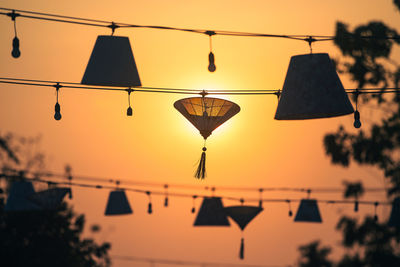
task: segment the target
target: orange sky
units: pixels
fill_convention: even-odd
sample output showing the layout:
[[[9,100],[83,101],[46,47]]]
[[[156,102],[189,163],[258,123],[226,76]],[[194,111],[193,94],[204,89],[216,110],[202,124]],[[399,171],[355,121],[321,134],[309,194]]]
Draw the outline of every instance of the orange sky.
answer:
[[[231,96],[225,97],[241,106],[241,112],[214,132],[208,140],[207,168],[208,176],[204,182],[192,177],[203,143],[201,136],[173,107],[174,101],[187,96],[137,93],[132,94],[133,117],[126,117],[127,97],[125,93],[67,90],[60,90],[60,101],[63,118],[58,122],[53,119],[55,93],[52,89],[6,85],[0,85],[0,112],[1,134],[9,131],[26,136],[42,135],[42,149],[48,155],[47,170],[62,172],[65,163],[69,163],[76,174],[162,183],[180,183],[203,186],[208,185],[270,187],[277,186],[302,187],[341,186],[343,179],[361,180],[368,186],[383,186],[381,175],[376,169],[354,166],[347,169],[331,165],[323,150],[322,139],[327,132],[334,131],[341,123],[352,130],[353,116],[306,121],[273,121],[277,100],[275,96]],[[400,30],[399,15],[390,1],[373,0],[367,1],[316,1],[224,1],[155,1],[16,1],[4,0],[0,6],[5,7],[74,16],[141,24],[278,34],[302,34],[333,35],[336,21],[340,20],[353,26],[372,20],[381,20]],[[129,36],[143,86],[207,89],[281,89],[291,55],[308,53],[308,43],[281,39],[216,36],[212,39],[217,69],[214,74],[207,71],[209,44],[208,37],[190,33],[144,29],[118,29],[116,35]],[[110,241],[113,247],[110,254],[203,261],[238,263],[239,229],[234,225],[227,229],[197,228],[191,227],[195,217],[190,212],[192,203],[190,199],[170,198],[170,207],[164,209],[162,197],[153,197],[154,214],[146,215],[147,196],[128,193],[134,212],[132,216],[107,218],[103,216],[108,191],[75,189],[72,203],[77,211],[85,213],[89,224],[100,222],[104,229],[100,239]],[[97,35],[110,34],[107,29],[17,18],[17,29],[21,44],[21,57],[16,60],[10,56],[13,33],[13,25],[8,17],[0,16],[0,77],[10,77],[80,82]],[[353,212],[351,206],[335,206],[319,205],[325,223],[320,225],[295,223],[287,215],[287,204],[265,204],[265,210],[245,230],[246,244],[245,263],[278,265],[291,264],[296,260],[298,246],[322,237],[325,244],[337,245],[340,236],[335,233],[334,227],[340,214]],[[313,52],[328,52],[333,58],[341,55],[331,42],[321,42],[313,46]],[[361,107],[361,118],[365,126],[378,118],[369,107]],[[301,197],[305,194],[272,193],[263,195],[272,198]],[[114,260],[114,266],[145,266],[143,264]],[[340,76],[345,87],[350,89],[353,85],[345,76]],[[314,195],[320,198],[340,198],[342,195]],[[380,208],[381,219],[387,218],[389,210]],[[366,198],[383,200],[383,196],[368,194]],[[360,207],[364,212],[373,213],[373,207]],[[230,195],[240,196],[236,191]]]

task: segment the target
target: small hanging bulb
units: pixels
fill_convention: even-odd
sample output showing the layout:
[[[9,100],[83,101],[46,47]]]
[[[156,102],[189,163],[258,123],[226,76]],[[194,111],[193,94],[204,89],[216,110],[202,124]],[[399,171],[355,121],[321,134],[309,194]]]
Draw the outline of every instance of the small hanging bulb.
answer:
[[[288,216],[291,217],[292,217],[293,213],[291,207],[291,201],[290,200],[286,200],[287,204],[288,202],[289,209]]]
[[[168,185],[166,185],[168,184],[164,185],[165,191],[167,192],[165,192],[164,207],[168,207],[168,203],[169,205],[168,200]]]
[[[13,12],[6,14],[11,18],[14,23],[14,29],[15,37],[13,38],[12,45],[13,48],[11,53],[12,57],[17,58],[19,58],[21,54],[19,47],[20,47],[20,42],[17,36],[16,23],[16,17],[20,15],[21,14],[15,13],[15,10],[11,11]]]
[[[357,127],[357,129],[361,127],[360,114],[358,110],[358,97],[360,93],[358,90],[359,89],[356,89],[355,94],[356,109],[354,113],[354,124],[353,124],[356,129]]]
[[[132,91],[133,93],[133,89],[129,88],[128,90],[127,88],[128,96],[128,101],[129,107],[127,109],[127,116],[132,116],[133,112],[130,101],[130,96]]]
[[[72,173],[72,167],[71,169],[70,165],[66,165],[65,168],[65,172],[67,176],[69,187],[69,199],[72,199],[73,198],[72,193],[71,184],[72,186],[72,178],[73,180]]]
[[[362,124],[361,123],[360,118],[360,114],[358,110],[357,109],[354,113],[354,124],[353,124],[355,128],[358,128],[356,129],[360,128]]]
[[[54,119],[58,121],[61,120],[62,116],[60,112],[60,104],[57,102],[55,105],[55,110]]]
[[[19,41],[18,37],[15,36],[12,43],[13,48],[11,53],[13,58],[19,58],[21,54],[20,50],[19,49]]]
[[[209,61],[208,70],[211,72],[215,72],[216,68],[215,61],[215,57],[212,51],[212,36],[216,34],[214,31],[206,31],[205,35],[206,34],[209,35],[210,46]]]
[[[354,205],[354,212],[358,212],[359,208],[359,204],[358,200],[355,200]]]
[[[377,207],[379,204],[379,202],[375,202],[374,205],[374,221],[377,222],[378,222]]]
[[[195,199],[198,197],[195,195],[193,195],[192,200],[193,198],[193,203],[191,211],[191,213],[195,213]]]
[[[211,51],[209,54],[209,63],[208,68],[209,72],[214,72],[216,71],[215,58],[214,54]]]
[[[151,197],[151,193],[152,192],[148,191],[146,193],[148,196],[149,197],[148,210],[147,209],[148,214],[152,214],[153,210],[152,209]]]
[[[55,110],[54,119],[58,121],[61,120],[62,116],[60,110],[61,109],[60,106],[59,101],[58,103],[59,90],[61,87],[62,86],[58,83],[54,86],[56,89],[56,99]]]

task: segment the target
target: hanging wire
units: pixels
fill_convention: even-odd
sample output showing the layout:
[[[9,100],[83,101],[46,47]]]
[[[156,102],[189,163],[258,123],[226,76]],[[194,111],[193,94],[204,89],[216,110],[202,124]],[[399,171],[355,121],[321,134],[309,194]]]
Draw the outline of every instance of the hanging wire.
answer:
[[[126,88],[94,86],[89,86],[71,82],[59,82],[43,80],[37,80],[17,78],[0,77],[0,83],[9,84],[43,87],[55,87],[54,83],[61,85],[65,89],[91,90],[110,91],[125,91],[131,90],[136,92],[155,93],[185,94],[195,95],[199,95],[203,96],[205,90],[172,88],[164,87],[144,87]],[[205,92],[208,95],[276,95],[279,97],[281,93],[281,89],[228,89],[224,90],[214,90]],[[400,88],[394,87],[385,87],[383,92],[381,88],[374,88],[352,89],[344,89],[349,94],[359,94],[396,93],[400,93]]]
[[[194,29],[173,27],[152,25],[141,25],[126,23],[92,19],[70,16],[60,15],[48,13],[14,9],[0,7],[0,10],[18,12],[18,16],[25,18],[64,23],[74,24],[86,26],[105,27],[110,28],[114,27],[123,28],[145,28],[163,30],[170,30],[188,32],[200,34],[207,34],[207,32],[215,32],[216,35],[234,36],[241,37],[256,37],[279,38],[304,41],[307,38],[311,38],[315,40],[312,42],[321,41],[330,41],[334,39],[334,36],[318,35],[296,35],[274,34],[244,32],[232,31],[216,30]],[[357,38],[362,39],[387,39],[396,40],[400,39],[399,35],[383,36],[356,36],[350,35],[345,38],[353,39]],[[0,12],[0,15],[10,16],[10,13]]]
[[[92,184],[87,184],[68,181],[53,181],[45,179],[23,177],[19,174],[15,175],[4,174],[0,174],[0,178],[25,180],[33,182],[50,183],[55,185],[72,186],[93,189],[102,189],[113,190],[116,188],[123,191],[139,193],[143,193],[147,195],[149,199],[148,210],[149,215],[153,212],[152,208],[151,195],[163,195],[166,193],[163,191],[151,191],[137,188],[129,187],[123,187],[119,186],[120,183],[117,179],[116,186],[112,185]],[[212,188],[211,191],[213,197],[218,197],[225,200],[239,201],[240,203],[249,202],[255,203],[259,203],[260,198],[251,198],[235,197],[222,195],[214,196],[215,188]],[[303,199],[292,198],[294,199],[273,198],[267,199],[263,198],[262,202],[275,203],[299,202]],[[332,204],[354,204],[354,201],[350,200],[336,200],[320,199],[316,199],[319,203]],[[378,205],[391,205],[391,202],[363,201],[359,201],[359,204],[368,205],[375,205],[375,212]],[[169,192],[169,196],[179,197],[184,198],[189,198],[196,199],[193,195],[187,193]],[[200,197],[204,198],[209,197],[206,193],[201,195],[196,195],[196,198]]]
[[[155,183],[139,181],[135,181],[130,179],[112,179],[101,177],[88,176],[78,175],[74,175],[73,179],[79,181],[99,182],[104,183],[109,183],[113,184],[117,181],[120,181],[127,185],[141,186],[145,187],[158,188],[165,188],[166,185],[168,188],[187,189],[199,190],[203,188],[207,191],[215,192],[217,190],[221,191],[248,192],[260,192],[260,190],[264,191],[273,192],[306,192],[311,189],[314,194],[318,193],[323,194],[342,193],[344,189],[343,188],[329,187],[315,187],[311,188],[309,187],[305,188],[297,187],[249,187],[217,186],[206,186],[206,187],[194,185],[184,184],[175,184]],[[65,173],[59,173],[47,172],[43,171],[41,172],[25,172],[25,174],[34,176],[35,177],[46,177],[58,179],[65,179]],[[374,187],[368,187],[363,190],[366,192],[386,192],[386,188]]]

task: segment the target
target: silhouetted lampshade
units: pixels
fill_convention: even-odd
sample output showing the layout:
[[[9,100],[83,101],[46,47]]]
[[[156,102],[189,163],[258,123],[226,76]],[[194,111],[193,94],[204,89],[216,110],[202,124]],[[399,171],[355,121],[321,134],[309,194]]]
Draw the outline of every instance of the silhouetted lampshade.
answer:
[[[49,189],[37,192],[33,194],[28,197],[31,201],[40,206],[41,208],[49,210],[56,209],[61,203],[67,193],[70,193],[71,189],[69,188],[51,188]]]
[[[275,120],[297,120],[321,118],[326,118],[350,114],[354,112],[353,108],[337,74],[334,66],[328,54],[324,53],[318,54],[309,54],[293,56],[290,62],[275,115]]]
[[[318,207],[317,202],[315,199],[302,199],[301,201],[294,220],[296,222],[316,222],[321,223],[322,221]]]
[[[217,197],[204,197],[203,201],[193,226],[230,226],[227,216],[224,210],[223,204],[221,198]]]
[[[179,100],[174,103],[174,107],[188,120],[199,130],[204,139],[211,135],[212,131],[228,120],[235,115],[240,111],[240,107],[236,104],[227,100],[215,98],[204,97],[193,97]]]
[[[5,207],[5,211],[26,211],[41,210],[40,206],[32,202],[29,197],[35,193],[32,183],[29,181],[14,181],[12,184],[7,200]]]
[[[256,206],[230,206],[232,207],[227,207],[225,208],[226,214],[234,220],[241,229],[243,231],[248,224],[248,223],[256,217],[263,209],[263,208]]]
[[[141,86],[141,83],[137,68],[128,37],[114,36],[98,36],[82,80],[81,84],[104,86],[111,86],[128,87]]]
[[[390,216],[388,223],[388,226],[400,228],[400,197],[396,197],[398,198],[395,198],[392,204],[392,208]]]
[[[116,190],[110,192],[105,212],[105,215],[120,215],[131,214],[133,213],[127,198],[125,191],[121,190]]]

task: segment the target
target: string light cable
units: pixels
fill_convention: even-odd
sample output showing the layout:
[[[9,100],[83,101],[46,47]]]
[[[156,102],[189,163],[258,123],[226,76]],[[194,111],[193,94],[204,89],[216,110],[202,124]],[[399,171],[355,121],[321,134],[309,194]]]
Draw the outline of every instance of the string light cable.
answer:
[[[116,178],[112,179],[100,177],[77,175],[49,172],[25,172],[25,173],[34,177],[45,177],[53,179],[58,179],[65,180],[66,178],[71,181],[84,181],[94,183],[106,183],[115,184],[116,182],[120,182],[126,185],[130,185],[149,188],[178,189],[191,189],[199,191],[203,189],[207,191],[217,191],[240,192],[296,192],[301,193],[311,191],[314,193],[322,194],[331,193],[343,193],[344,189],[335,187],[259,187],[249,187],[219,186],[211,185],[203,186],[184,184],[177,184],[136,181],[129,179]],[[388,191],[384,188],[378,187],[368,187],[364,188],[364,192],[376,193]],[[170,195],[168,194],[164,193],[166,195]]]
[[[0,178],[15,180],[24,180],[32,182],[36,182],[53,185],[65,186],[69,186],[93,189],[100,189],[115,190],[115,185],[93,184],[80,183],[68,181],[56,181],[35,177],[29,178],[20,174],[16,175],[0,174]],[[222,195],[214,195],[215,187],[212,191],[212,195],[220,198],[226,200],[237,201],[241,203],[247,202],[248,203],[259,203],[260,201],[264,203],[288,203],[299,202],[303,199],[292,198],[294,199],[284,198],[249,198],[237,197]],[[128,192],[139,193],[144,194],[148,196],[153,195],[159,195],[164,196],[165,192],[161,190],[154,190],[150,191],[148,190],[131,187],[126,187],[118,186],[118,190],[122,190]],[[318,203],[331,204],[353,204],[356,202],[352,200],[344,200],[322,199],[315,199]],[[373,205],[375,208],[379,205],[392,205],[392,202],[376,201],[367,201],[357,200],[358,204],[369,205]],[[193,198],[193,194],[174,192],[169,191],[168,196],[178,197],[183,198]],[[211,196],[208,194],[196,194],[196,197],[200,197],[205,198]],[[311,192],[311,190],[307,190],[308,196]]]
[[[131,91],[149,93],[160,93],[179,94],[202,95],[204,94],[204,89],[173,88],[163,87],[153,87],[145,86],[130,88],[132,87],[115,87],[93,86],[89,86],[74,82],[66,82],[45,80],[29,79],[20,78],[0,77],[0,83],[7,84],[41,87],[48,87],[57,88],[57,86],[64,89],[91,90],[110,91],[118,91],[127,92]],[[218,89],[214,90],[208,90],[206,95],[277,95],[281,93],[280,89]],[[349,94],[370,94],[393,93],[400,93],[400,88],[394,87],[386,87],[382,88],[344,89]]]
[[[210,267],[214,266],[237,267],[281,267],[288,266],[290,267],[290,265],[264,265],[242,264],[219,263],[215,262],[204,262],[192,261],[172,259],[149,258],[139,257],[120,255],[111,255],[112,259],[117,260],[127,261],[140,262],[144,262],[152,264],[165,264],[172,265],[195,266],[200,266],[205,267],[209,266]]]
[[[170,30],[187,32],[207,35],[208,37],[211,31],[215,35],[219,35],[243,37],[257,37],[280,38],[305,41],[309,42],[326,41],[334,40],[334,36],[320,35],[296,35],[276,34],[258,33],[244,32],[220,30],[193,29],[185,28],[152,25],[142,25],[118,22],[95,19],[84,18],[72,16],[60,15],[48,13],[16,9],[0,7],[4,12],[0,12],[0,15],[4,15],[10,17],[14,14],[21,18],[35,19],[40,20],[74,24],[86,26],[104,27],[112,29],[113,31],[118,28],[143,28],[163,30]],[[387,36],[360,36],[348,35],[348,38],[377,39],[389,39],[396,40],[400,39],[399,35]]]

